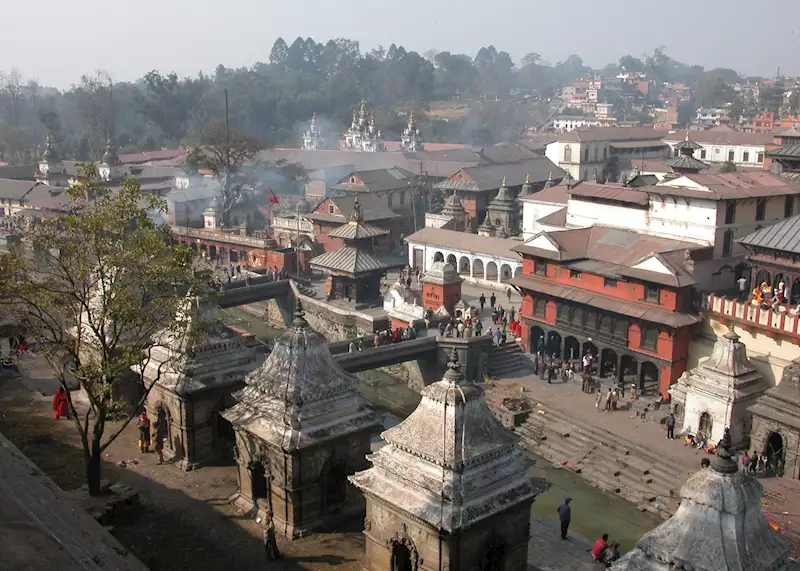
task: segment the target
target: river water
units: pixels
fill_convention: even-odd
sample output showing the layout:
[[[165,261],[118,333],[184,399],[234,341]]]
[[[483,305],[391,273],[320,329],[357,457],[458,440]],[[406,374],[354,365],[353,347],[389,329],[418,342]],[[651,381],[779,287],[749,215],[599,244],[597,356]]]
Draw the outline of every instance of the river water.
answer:
[[[630,551],[641,536],[661,523],[661,518],[647,512],[640,512],[629,502],[594,488],[576,474],[556,467],[533,454],[528,453],[534,464],[529,471],[533,476],[547,480],[551,487],[535,499],[533,512],[557,522],[557,508],[567,496],[572,498],[572,520],[571,529],[592,541],[604,533],[621,543],[622,552]],[[389,428],[400,422],[412,412],[419,402],[421,396],[407,387],[403,382],[380,371],[369,371],[355,375],[359,380],[359,390],[376,408],[385,412],[384,428]],[[281,332],[269,328],[256,317],[238,308],[224,310],[223,316],[228,323],[250,331],[261,339],[270,340]],[[372,446],[380,446],[380,438],[376,437]]]

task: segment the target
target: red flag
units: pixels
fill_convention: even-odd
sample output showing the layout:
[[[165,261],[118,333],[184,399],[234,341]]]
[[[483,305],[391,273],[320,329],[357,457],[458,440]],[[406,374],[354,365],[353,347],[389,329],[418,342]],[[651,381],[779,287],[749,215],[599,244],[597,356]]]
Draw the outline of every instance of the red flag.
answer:
[[[279,204],[279,200],[273,192],[274,191],[270,188],[268,191],[268,199],[269,203],[274,204]]]

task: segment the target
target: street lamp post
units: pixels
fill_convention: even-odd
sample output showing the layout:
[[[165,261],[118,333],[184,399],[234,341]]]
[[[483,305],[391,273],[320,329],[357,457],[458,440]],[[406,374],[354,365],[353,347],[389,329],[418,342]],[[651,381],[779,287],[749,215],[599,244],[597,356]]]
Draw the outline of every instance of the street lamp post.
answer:
[[[296,259],[296,277],[299,282],[300,276],[300,263],[299,256],[300,246],[299,242],[300,234],[300,201],[297,202],[296,209],[296,241],[295,245]]]

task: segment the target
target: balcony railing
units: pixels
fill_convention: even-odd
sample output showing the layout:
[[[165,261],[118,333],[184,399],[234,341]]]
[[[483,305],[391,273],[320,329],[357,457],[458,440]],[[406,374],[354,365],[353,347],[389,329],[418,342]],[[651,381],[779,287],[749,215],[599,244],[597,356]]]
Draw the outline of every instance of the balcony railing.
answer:
[[[298,231],[298,221],[299,223],[299,231],[303,233],[313,234],[313,223],[307,220],[298,220],[294,218],[274,218],[272,223],[273,229],[279,229],[290,230],[296,232]]]
[[[728,318],[738,324],[756,327],[778,334],[796,337],[800,336],[800,314],[795,313],[794,307],[783,304],[778,306],[774,309],[755,303],[750,299],[743,301],[733,298],[708,294],[703,297],[702,309],[706,312]]]
[[[176,226],[172,226],[172,231],[175,235],[214,241],[261,248],[265,248],[265,239],[243,236],[214,231]]]

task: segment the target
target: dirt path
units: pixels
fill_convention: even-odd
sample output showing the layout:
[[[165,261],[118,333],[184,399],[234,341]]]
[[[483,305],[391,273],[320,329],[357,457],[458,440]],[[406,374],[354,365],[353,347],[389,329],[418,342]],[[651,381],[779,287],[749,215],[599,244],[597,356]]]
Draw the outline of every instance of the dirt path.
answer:
[[[209,467],[186,473],[171,465],[158,465],[154,454],[140,455],[135,447],[136,429],[131,424],[108,449],[104,458],[103,477],[113,482],[119,481],[140,491],[143,507],[141,516],[135,523],[115,528],[114,535],[153,571],[175,570],[216,571],[220,569],[263,570],[266,565],[259,526],[230,505],[227,499],[237,490],[235,467]],[[50,398],[25,386],[21,380],[0,379],[0,431],[29,457],[64,490],[77,488],[84,483],[82,450],[74,423],[65,420],[57,421],[53,418]],[[335,568],[345,571],[361,569],[360,560],[365,549],[360,518],[343,533],[320,534],[292,542],[278,540],[285,559],[268,567],[277,570],[325,570]],[[37,381],[37,390],[48,392],[40,377]],[[127,460],[126,468],[117,464]],[[110,433],[114,426],[105,429]]]

